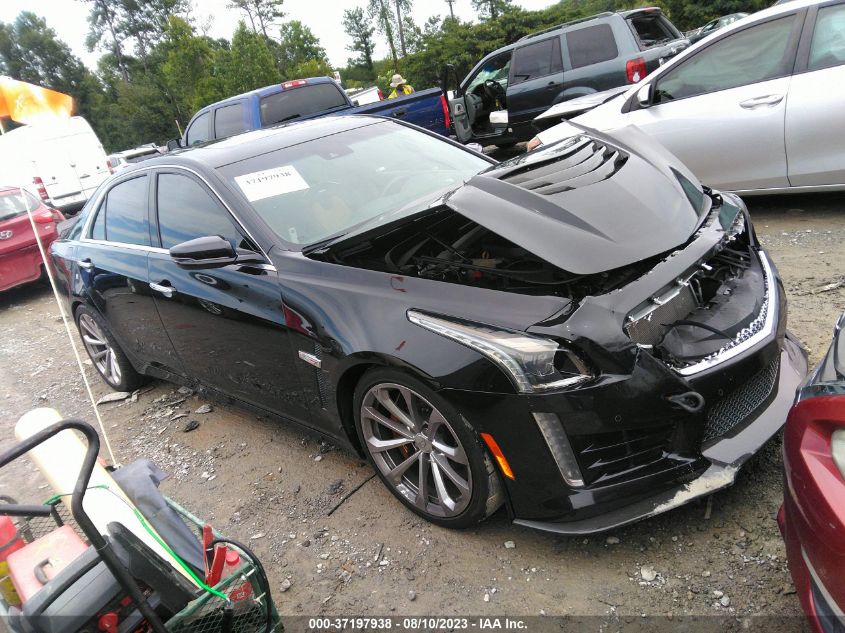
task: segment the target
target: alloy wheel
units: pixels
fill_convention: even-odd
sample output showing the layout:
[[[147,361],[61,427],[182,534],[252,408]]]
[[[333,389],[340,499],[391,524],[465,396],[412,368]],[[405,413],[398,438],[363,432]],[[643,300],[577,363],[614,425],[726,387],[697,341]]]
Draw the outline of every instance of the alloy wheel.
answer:
[[[472,477],[467,454],[451,425],[440,411],[419,394],[406,386],[392,383],[379,383],[368,390],[362,400],[360,415],[362,434],[368,451],[383,476],[394,490],[423,512],[437,517],[451,517],[462,514],[472,498]]]
[[[84,345],[93,363],[101,375],[113,386],[121,383],[121,373],[114,350],[100,327],[93,318],[86,314],[82,314],[79,319],[79,325]]]

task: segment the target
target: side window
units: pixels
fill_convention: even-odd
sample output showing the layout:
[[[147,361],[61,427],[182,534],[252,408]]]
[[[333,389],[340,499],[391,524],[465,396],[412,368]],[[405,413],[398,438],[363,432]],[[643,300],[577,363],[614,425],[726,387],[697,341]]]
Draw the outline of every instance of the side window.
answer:
[[[819,9],[817,15],[809,57],[808,70],[815,70],[845,64],[845,4],[838,4]]]
[[[567,48],[573,69],[582,67],[614,59],[618,56],[618,49],[611,26],[607,23],[575,30],[566,34]]]
[[[105,240],[105,220],[106,210],[105,198],[101,203],[98,210],[96,211],[96,215],[91,232],[91,239],[100,240]]]
[[[186,140],[188,147],[209,140],[208,128],[210,112],[205,112],[195,119],[186,132]]]
[[[215,111],[214,126],[214,138],[222,138],[239,134],[247,130],[244,120],[244,110],[243,103],[237,103],[235,104],[226,106],[219,108]]]
[[[228,212],[206,189],[193,179],[183,175],[163,173],[158,176],[157,189],[158,224],[162,247],[168,249],[179,243],[200,237],[211,235],[218,235],[230,241],[234,247],[241,246],[244,240]]]
[[[706,94],[764,81],[788,74],[791,60],[789,42],[795,16],[789,16],[748,28],[726,37],[702,50],[664,75],[657,83],[655,93],[660,102]]]
[[[562,71],[562,62],[560,48],[560,38],[557,36],[516,49],[512,63],[513,69],[511,85],[515,85],[535,78],[545,76]]]
[[[146,175],[122,182],[114,186],[108,193],[98,216],[97,222],[105,210],[105,239],[112,242],[149,246],[150,242],[148,223],[148,177]]]

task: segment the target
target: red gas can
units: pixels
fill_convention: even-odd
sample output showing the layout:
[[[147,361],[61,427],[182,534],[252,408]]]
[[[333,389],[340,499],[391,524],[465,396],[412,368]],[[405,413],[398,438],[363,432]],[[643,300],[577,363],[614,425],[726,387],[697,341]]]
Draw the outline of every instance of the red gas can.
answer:
[[[4,516],[0,516],[0,594],[9,606],[19,606],[21,601],[9,576],[9,568],[6,559],[12,553],[24,547],[25,543],[18,533],[16,526],[10,517]]]

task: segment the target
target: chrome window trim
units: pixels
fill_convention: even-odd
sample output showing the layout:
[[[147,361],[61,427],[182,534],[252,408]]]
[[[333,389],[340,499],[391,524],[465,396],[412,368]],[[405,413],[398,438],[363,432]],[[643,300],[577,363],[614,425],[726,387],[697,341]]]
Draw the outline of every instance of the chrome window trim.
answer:
[[[169,254],[168,250],[156,247],[111,241],[93,239],[91,238],[81,237],[78,242],[89,244],[93,244],[123,248],[142,251]]]
[[[276,270],[269,262],[271,261],[267,254],[254,237],[240,220],[230,206],[203,175],[189,167],[173,164],[157,164],[155,165],[141,167],[127,174],[127,180],[143,172],[172,169],[179,170],[192,174],[202,181],[227,211],[235,223],[255,245],[271,267]],[[169,253],[168,249],[127,244],[105,240],[95,240],[88,237],[94,220],[99,211],[99,207],[102,202],[102,198],[115,186],[125,181],[122,179],[102,190],[94,204],[96,211],[88,216],[79,241],[83,242],[130,247],[138,246],[139,248],[155,252]]]
[[[762,249],[757,252],[764,274],[768,296],[765,319],[764,323],[760,331],[747,339],[714,356],[684,368],[676,368],[677,373],[683,376],[691,376],[714,367],[740,355],[760,344],[774,332],[777,326],[775,319],[776,307],[779,303],[778,288],[769,258]]]
[[[801,552],[804,562],[816,586],[830,608],[841,621],[842,624],[845,625],[845,613],[833,598],[819,577],[815,569],[810,562],[807,554],[802,546]]]

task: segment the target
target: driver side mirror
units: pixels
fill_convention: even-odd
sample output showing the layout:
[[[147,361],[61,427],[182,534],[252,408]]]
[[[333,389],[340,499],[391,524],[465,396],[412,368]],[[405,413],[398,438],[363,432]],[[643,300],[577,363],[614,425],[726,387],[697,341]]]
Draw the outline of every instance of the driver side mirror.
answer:
[[[652,105],[652,83],[647,83],[638,90],[636,94],[636,98],[638,105],[642,108],[646,108]]]
[[[237,262],[238,258],[237,253],[228,240],[218,236],[205,236],[174,245],[169,251],[170,257],[180,266],[186,268],[220,268]]]
[[[182,147],[180,139],[171,139],[167,141],[166,146],[168,151],[174,151]]]

